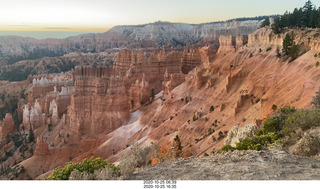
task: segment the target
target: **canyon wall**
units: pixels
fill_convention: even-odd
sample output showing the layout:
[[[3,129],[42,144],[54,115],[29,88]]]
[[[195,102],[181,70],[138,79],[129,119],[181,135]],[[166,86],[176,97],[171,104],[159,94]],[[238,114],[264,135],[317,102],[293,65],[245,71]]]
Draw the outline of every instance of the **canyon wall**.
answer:
[[[151,100],[151,95],[155,95],[164,89],[167,92],[180,84],[184,81],[184,76],[181,71],[183,65],[189,64],[184,70],[189,71],[198,65],[202,65],[202,61],[209,61],[214,54],[207,48],[203,51],[207,53],[209,57],[204,56],[200,50],[189,50],[193,53],[182,55],[187,59],[183,59],[178,52],[174,51],[166,53],[164,49],[160,51],[155,51],[148,53],[141,51],[137,53],[129,50],[121,50],[113,66],[108,68],[104,67],[95,68],[79,66],[74,71],[73,76],[75,92],[71,96],[71,102],[68,108],[67,123],[72,130],[80,134],[87,134],[91,135],[105,131],[108,133],[119,127],[123,122],[129,118],[129,113],[143,105]],[[198,58],[190,62],[189,60],[196,56]]]

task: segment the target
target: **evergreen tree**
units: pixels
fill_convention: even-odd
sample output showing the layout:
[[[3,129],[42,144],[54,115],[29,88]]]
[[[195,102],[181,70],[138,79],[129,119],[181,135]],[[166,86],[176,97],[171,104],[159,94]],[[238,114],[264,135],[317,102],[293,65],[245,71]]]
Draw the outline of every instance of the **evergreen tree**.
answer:
[[[33,129],[32,131],[32,127],[31,129],[30,127],[29,134],[28,138],[29,142],[34,142],[35,139]]]
[[[290,36],[290,34],[286,34],[286,35],[283,41],[283,47],[282,51],[285,55],[289,55],[292,47],[293,45],[293,36]]]
[[[270,26],[270,23],[269,18],[265,18],[265,19],[262,23],[260,27],[262,28],[263,27]]]
[[[304,5],[303,7],[299,8],[295,8],[293,12],[291,13],[286,12],[285,14],[280,17],[276,18],[275,17],[274,23],[272,26],[274,33],[281,33],[284,27],[293,28],[297,27],[299,28],[303,27],[320,28],[320,9],[317,9],[314,5],[310,0],[308,0]]]
[[[155,97],[155,93],[153,88],[152,87],[151,93],[151,97],[152,101],[153,101]]]
[[[272,29],[275,34],[281,33],[282,31],[282,29],[280,21],[280,17],[278,17],[274,19],[274,24],[272,24]]]

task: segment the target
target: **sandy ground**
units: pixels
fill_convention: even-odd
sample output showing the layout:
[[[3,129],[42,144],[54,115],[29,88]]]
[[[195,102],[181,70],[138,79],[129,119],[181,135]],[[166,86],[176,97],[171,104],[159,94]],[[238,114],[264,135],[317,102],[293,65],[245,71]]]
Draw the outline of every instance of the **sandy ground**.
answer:
[[[208,157],[198,158],[180,159],[174,162],[166,162],[153,166],[149,166],[142,168],[127,178],[130,180],[320,180],[320,160],[304,157],[296,156],[283,151],[276,151],[272,153],[265,151],[237,151],[233,152],[228,152]]]

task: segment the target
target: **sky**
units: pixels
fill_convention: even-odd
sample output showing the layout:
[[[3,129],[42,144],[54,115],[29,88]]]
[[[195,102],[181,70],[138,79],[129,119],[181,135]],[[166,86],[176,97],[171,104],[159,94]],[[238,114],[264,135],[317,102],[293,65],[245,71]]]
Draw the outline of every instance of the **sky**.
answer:
[[[251,17],[264,15],[283,14],[286,10],[291,11],[296,7],[302,7],[307,0],[0,0],[0,31],[29,31],[90,32],[104,32],[116,25],[128,25],[143,24],[158,21],[180,22],[196,24],[201,23],[217,21],[223,21],[229,19],[241,17]],[[320,6],[320,0],[311,0],[317,7]]]

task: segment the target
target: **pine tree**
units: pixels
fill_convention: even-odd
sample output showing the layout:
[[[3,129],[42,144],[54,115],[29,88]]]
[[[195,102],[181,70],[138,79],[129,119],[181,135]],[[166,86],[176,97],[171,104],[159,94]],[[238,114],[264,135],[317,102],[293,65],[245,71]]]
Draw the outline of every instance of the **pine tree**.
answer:
[[[29,134],[28,138],[29,142],[34,142],[35,139],[33,130],[30,128],[29,133]]]
[[[152,87],[151,93],[151,97],[152,101],[153,101],[155,97],[155,93],[153,88]]]
[[[263,27],[270,26],[270,23],[269,18],[264,18],[266,19],[262,22],[261,27],[262,28]]]
[[[291,36],[288,34],[287,33],[283,41],[283,47],[282,51],[285,55],[289,55],[292,47],[293,45],[293,36]]]

